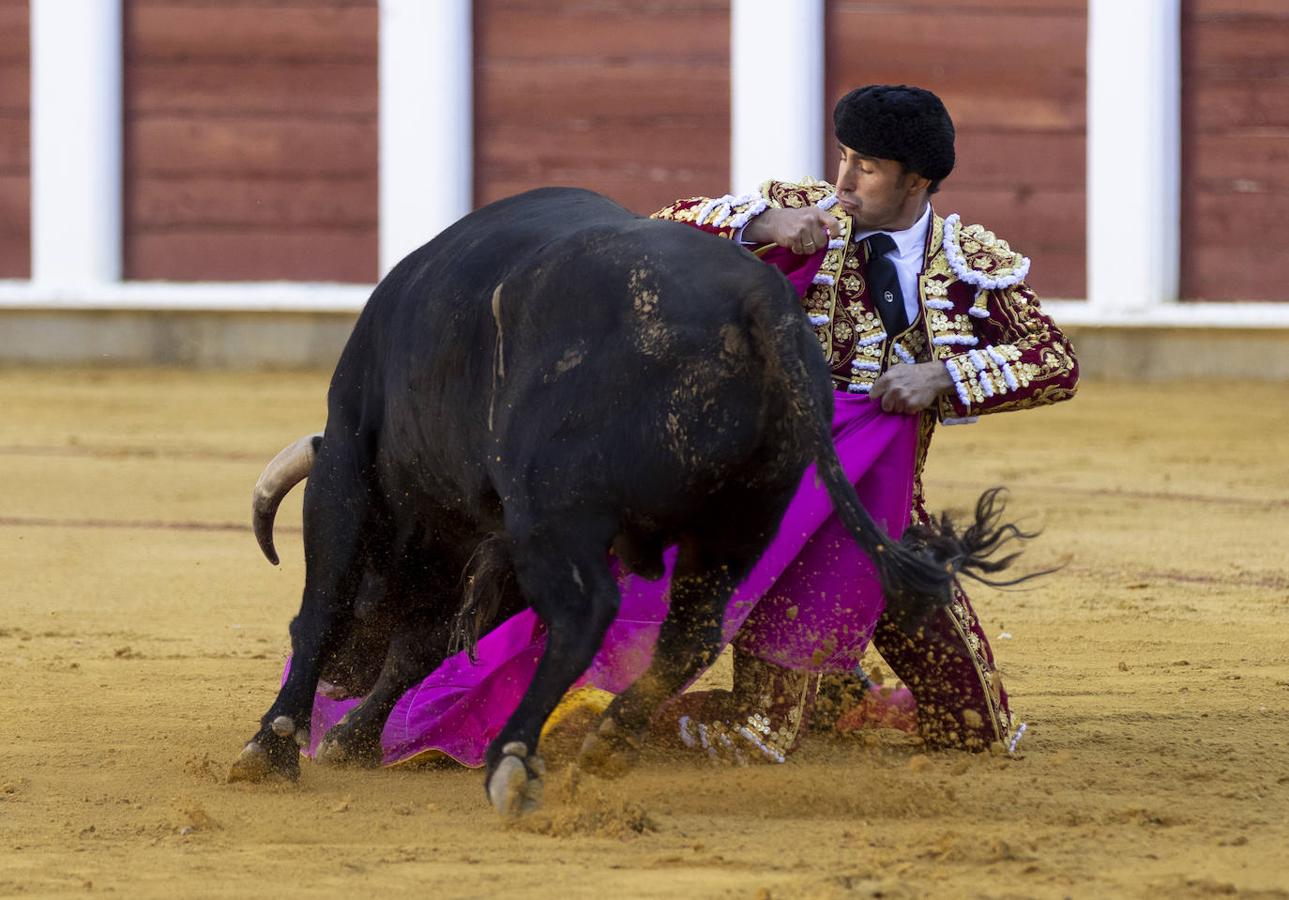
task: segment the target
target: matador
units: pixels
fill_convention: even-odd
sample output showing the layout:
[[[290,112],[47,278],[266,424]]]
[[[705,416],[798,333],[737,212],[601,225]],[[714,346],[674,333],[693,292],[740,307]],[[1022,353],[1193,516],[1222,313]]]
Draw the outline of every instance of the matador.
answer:
[[[835,106],[834,123],[839,156],[837,181],[768,181],[750,195],[683,199],[654,214],[747,244],[766,262],[780,268],[797,289],[828,361],[837,392],[878,402],[887,413],[917,417],[909,520],[928,521],[921,474],[937,425],[974,422],[981,415],[1040,406],[1072,397],[1079,372],[1071,344],[1041,308],[1026,279],[1031,262],[981,225],[964,225],[957,214],[940,217],[929,200],[954,166],[954,126],[942,102],[931,91],[907,86],[872,85],[851,91]],[[1016,727],[986,634],[966,594],[958,587],[952,603],[910,634],[882,614],[871,633],[872,644],[916,700],[916,727],[930,746],[977,749],[1009,741]],[[715,753],[753,749],[776,761],[795,746],[817,683],[815,673],[778,666],[741,633],[735,639],[734,691],[688,695],[671,709],[683,741]],[[744,632],[771,618],[752,612]],[[764,627],[792,627],[781,620]]]

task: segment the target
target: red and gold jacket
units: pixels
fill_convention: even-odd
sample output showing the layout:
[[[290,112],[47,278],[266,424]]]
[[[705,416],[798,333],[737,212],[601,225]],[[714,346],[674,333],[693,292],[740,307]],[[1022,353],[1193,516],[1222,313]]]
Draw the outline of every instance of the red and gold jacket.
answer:
[[[763,247],[755,251],[799,283],[803,270],[811,276],[801,301],[815,329],[839,390],[867,393],[880,374],[893,364],[939,360],[945,364],[956,387],[939,401],[937,418],[953,422],[988,413],[1040,406],[1068,398],[1076,391],[1078,369],[1071,345],[1047,315],[1024,280],[1030,261],[980,225],[962,226],[957,215],[932,217],[919,284],[921,314],[899,335],[887,335],[868,293],[863,273],[865,261],[862,243],[851,241],[852,220],[837,203],[831,183],[807,180],[801,183],[767,181],[755,195],[683,199],[655,213],[653,217],[682,222],[731,239],[754,217],[768,208],[797,208],[814,204],[837,217],[842,234],[812,256],[797,256],[781,248]]]

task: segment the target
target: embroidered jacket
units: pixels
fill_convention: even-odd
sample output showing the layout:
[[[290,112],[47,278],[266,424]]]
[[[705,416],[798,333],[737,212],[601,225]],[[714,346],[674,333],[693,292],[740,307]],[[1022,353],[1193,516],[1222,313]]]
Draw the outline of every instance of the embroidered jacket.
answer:
[[[955,389],[941,398],[936,412],[942,421],[961,421],[980,414],[1045,405],[1074,395],[1078,373],[1072,346],[1043,310],[1025,281],[1030,261],[980,225],[962,226],[957,214],[942,218],[933,214],[919,285],[921,314],[900,335],[887,335],[866,287],[862,244],[851,241],[852,221],[838,204],[832,184],[806,179],[799,183],[768,181],[754,195],[683,199],[655,213],[653,217],[688,223],[714,234],[732,239],[750,220],[768,208],[798,208],[813,204],[837,216],[842,235],[811,256],[798,256],[778,247],[760,247],[756,253],[779,267],[803,290],[802,302],[828,360],[838,389],[867,393],[879,375],[893,364],[939,360],[945,364]]]

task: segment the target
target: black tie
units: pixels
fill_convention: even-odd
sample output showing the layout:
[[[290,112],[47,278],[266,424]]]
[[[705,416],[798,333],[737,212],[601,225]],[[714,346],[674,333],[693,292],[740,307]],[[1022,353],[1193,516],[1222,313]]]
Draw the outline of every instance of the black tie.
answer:
[[[868,284],[869,295],[882,321],[888,337],[893,338],[909,326],[896,266],[884,255],[895,249],[895,242],[889,234],[879,232],[868,237],[864,242],[868,248],[868,260],[865,267],[865,277]]]

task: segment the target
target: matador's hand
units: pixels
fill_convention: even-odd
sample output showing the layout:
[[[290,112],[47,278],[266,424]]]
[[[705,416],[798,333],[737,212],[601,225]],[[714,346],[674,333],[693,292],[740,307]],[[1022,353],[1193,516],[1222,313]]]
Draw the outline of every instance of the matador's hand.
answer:
[[[811,255],[827,247],[830,238],[841,233],[840,223],[830,213],[812,206],[793,209],[768,208],[748,223],[743,232],[743,240],[756,244],[772,243],[785,247],[800,255]]]
[[[928,408],[954,385],[944,365],[938,361],[908,365],[900,364],[891,367],[876,380],[869,397],[880,402],[884,411],[905,414],[917,414]]]

